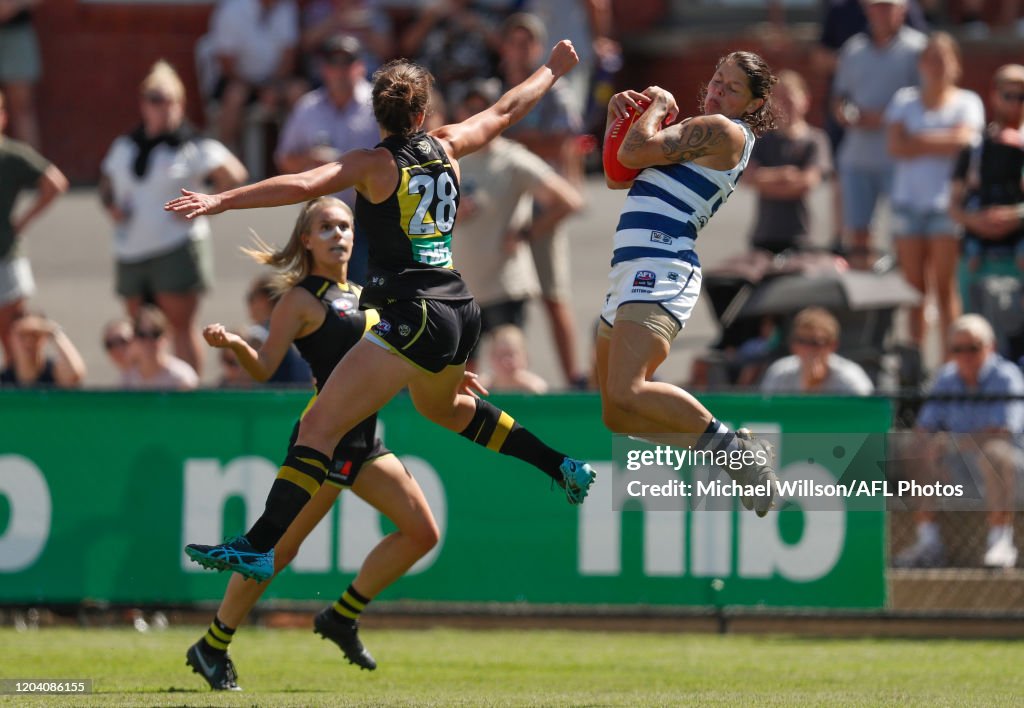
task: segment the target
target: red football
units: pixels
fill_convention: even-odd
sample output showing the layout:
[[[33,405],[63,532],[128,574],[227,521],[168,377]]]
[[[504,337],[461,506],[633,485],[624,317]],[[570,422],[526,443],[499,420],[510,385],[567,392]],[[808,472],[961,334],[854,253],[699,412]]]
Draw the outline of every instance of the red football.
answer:
[[[606,137],[603,149],[603,165],[607,179],[617,182],[627,182],[633,180],[641,170],[624,167],[617,158],[617,152],[634,120],[641,114],[642,110],[637,112],[629,108],[627,117],[615,119]],[[649,101],[644,101],[641,106],[645,108]]]

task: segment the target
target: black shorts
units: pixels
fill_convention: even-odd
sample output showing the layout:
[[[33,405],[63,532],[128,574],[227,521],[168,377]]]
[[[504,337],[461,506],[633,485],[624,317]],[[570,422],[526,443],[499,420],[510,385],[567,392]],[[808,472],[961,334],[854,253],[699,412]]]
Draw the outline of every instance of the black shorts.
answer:
[[[479,339],[481,326],[480,308],[474,300],[452,301],[417,299],[394,302],[380,309],[380,320],[370,331],[376,339],[385,343],[389,348],[419,367],[433,373],[439,373],[448,366],[464,364]]]
[[[339,487],[351,487],[364,466],[373,460],[392,453],[379,438],[374,436],[369,442],[352,443],[350,434],[344,437],[334,450],[331,468],[324,483],[329,483]],[[296,422],[289,443],[289,447],[294,445],[298,435],[300,422]]]

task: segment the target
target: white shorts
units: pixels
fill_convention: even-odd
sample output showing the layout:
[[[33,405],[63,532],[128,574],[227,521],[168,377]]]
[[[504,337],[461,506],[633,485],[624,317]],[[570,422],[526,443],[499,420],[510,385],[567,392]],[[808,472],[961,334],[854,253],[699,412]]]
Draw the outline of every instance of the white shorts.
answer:
[[[619,262],[613,266],[609,275],[609,288],[600,318],[610,326],[614,326],[616,312],[619,306],[629,303],[655,303],[673,317],[681,327],[685,326],[698,299],[702,279],[701,268],[685,261],[671,258],[643,258]]]
[[[7,305],[31,297],[35,292],[35,285],[28,258],[24,257],[15,257],[11,259],[0,259],[0,306]]]

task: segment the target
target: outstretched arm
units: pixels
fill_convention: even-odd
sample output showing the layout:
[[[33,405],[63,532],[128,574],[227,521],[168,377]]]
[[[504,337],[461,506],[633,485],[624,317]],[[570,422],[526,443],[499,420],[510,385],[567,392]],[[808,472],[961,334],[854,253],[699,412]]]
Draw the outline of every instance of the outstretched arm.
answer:
[[[571,42],[563,39],[552,50],[547,62],[524,81],[508,91],[492,106],[460,123],[443,126],[431,132],[433,136],[446,143],[446,152],[455,159],[478,150],[510,126],[522,119],[554,84],[562,76],[572,69],[579,61]]]
[[[251,185],[247,185],[213,195],[182,189],[183,196],[166,203],[165,210],[182,213],[189,219],[202,215],[211,215],[234,209],[242,209],[278,206],[303,202],[316,197],[334,193],[350,187],[363,188],[377,157],[374,150],[361,149],[347,152],[337,161],[301,173],[276,176]]]

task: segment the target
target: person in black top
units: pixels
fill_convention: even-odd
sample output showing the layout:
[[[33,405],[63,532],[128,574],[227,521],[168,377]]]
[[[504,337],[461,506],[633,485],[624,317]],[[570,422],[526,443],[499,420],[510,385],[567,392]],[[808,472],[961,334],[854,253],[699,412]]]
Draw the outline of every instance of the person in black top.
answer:
[[[242,367],[256,380],[265,381],[273,374],[293,343],[313,371],[318,391],[323,387],[337,363],[361,339],[368,326],[378,322],[377,311],[358,309],[359,287],[347,282],[347,268],[353,245],[353,214],[347,205],[335,197],[320,197],[304,205],[287,245],[277,251],[259,241],[256,249],[243,249],[257,261],[280,269],[272,285],[282,294],[271,315],[268,336],[258,351],[219,324],[210,324],[202,331],[208,345],[233,351]],[[345,593],[317,619],[318,626],[330,621],[346,641],[339,642],[349,660],[371,671],[377,665],[358,639],[358,614],[368,601],[404,573],[437,543],[439,531],[422,490],[395,455],[375,436],[376,414],[372,414],[346,434],[335,447],[327,480],[300,513],[276,546],[274,573],[278,573],[295,557],[303,541],[333,506],[342,488],[349,488],[391,520],[398,529],[379,543]],[[233,574],[218,612],[204,637],[189,649],[187,662],[217,690],[232,690],[237,676],[227,650],[234,633],[271,582],[251,583]],[[469,394],[476,380],[468,374],[463,391]]]
[[[982,141],[961,151],[953,172],[949,214],[963,229],[963,253],[958,275],[965,312],[975,312],[979,303],[972,301],[972,286],[985,277],[995,275],[1020,276],[1024,271],[1024,65],[1010,64],[998,68],[993,77],[990,99],[993,120],[986,129]]]
[[[488,448],[532,463],[561,485],[571,504],[581,504],[595,476],[590,466],[553,450],[492,404],[457,391],[464,378],[466,360],[480,333],[480,311],[453,265],[451,242],[459,198],[459,157],[477,150],[524,116],[556,81],[579,61],[570,42],[563,40],[554,47],[546,64],[487,109],[463,121],[423,133],[431,84],[430,74],[420,66],[401,60],[384,65],[374,76],[372,103],[383,141],[373,149],[348,151],[336,162],[296,175],[283,175],[214,196],[187,191],[164,207],[191,218],[232,209],[281,205],[336,192],[353,185],[357,192],[355,215],[363,233],[369,234],[369,281],[361,297],[361,307],[379,307],[381,320],[342,358],[301,423],[298,436],[270,492],[264,514],[244,536],[218,546],[188,544],[186,554],[207,567],[233,570],[262,581],[273,573],[273,547],[330,471],[330,453],[342,436],[408,386],[414,406],[429,419]]]

